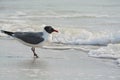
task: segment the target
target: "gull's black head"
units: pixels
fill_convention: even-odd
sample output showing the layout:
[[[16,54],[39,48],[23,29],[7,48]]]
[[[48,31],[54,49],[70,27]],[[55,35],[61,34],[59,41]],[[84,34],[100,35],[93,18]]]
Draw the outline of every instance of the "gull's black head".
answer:
[[[56,30],[53,28],[51,27],[53,26],[45,26],[45,28],[44,28],[46,32],[48,32],[50,34],[53,32],[58,32],[58,30]]]

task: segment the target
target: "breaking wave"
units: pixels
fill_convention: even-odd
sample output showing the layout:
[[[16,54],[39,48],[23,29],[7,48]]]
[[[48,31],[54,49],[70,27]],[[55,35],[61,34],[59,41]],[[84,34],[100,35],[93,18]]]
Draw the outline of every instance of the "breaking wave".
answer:
[[[75,29],[77,30],[73,29],[69,30],[68,29],[66,30],[61,30],[61,33],[55,35],[53,39],[56,43],[57,42],[67,44],[83,45],[104,45],[102,46],[107,45],[113,43],[113,44],[118,43],[120,42],[120,37],[119,33],[120,35],[120,31],[111,33],[109,31],[107,32],[102,31],[104,32],[93,32],[83,29]]]

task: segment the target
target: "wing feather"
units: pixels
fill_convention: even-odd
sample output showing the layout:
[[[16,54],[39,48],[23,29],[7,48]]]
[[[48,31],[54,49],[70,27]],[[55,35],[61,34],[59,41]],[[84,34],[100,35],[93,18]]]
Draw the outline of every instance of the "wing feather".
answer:
[[[25,42],[32,44],[37,44],[44,41],[44,39],[43,36],[42,38],[43,34],[42,32],[32,33],[34,32],[15,32],[14,36],[19,39]]]

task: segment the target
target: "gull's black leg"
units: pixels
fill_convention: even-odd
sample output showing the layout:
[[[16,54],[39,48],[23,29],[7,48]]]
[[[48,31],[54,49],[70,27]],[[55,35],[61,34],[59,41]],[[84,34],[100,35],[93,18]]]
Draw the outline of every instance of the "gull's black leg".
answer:
[[[35,48],[33,47],[30,49],[32,50],[35,57],[38,58],[38,56],[35,52]]]

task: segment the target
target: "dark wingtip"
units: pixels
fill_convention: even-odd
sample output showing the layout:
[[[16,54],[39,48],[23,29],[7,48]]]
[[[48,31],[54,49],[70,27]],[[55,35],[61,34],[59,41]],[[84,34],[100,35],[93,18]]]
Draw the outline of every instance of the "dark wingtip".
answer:
[[[10,36],[11,36],[15,33],[12,32],[1,30],[1,32],[6,34]]]

